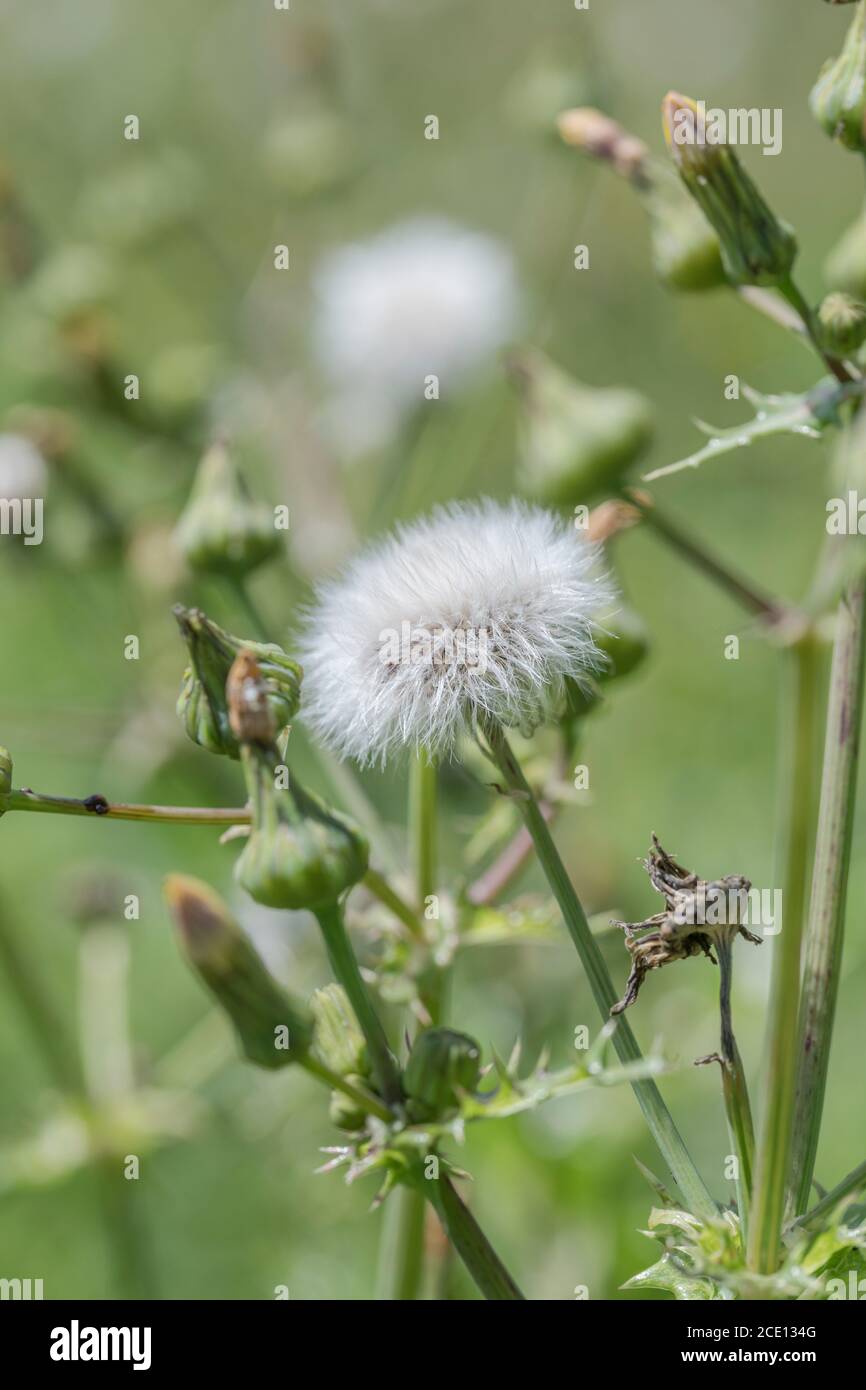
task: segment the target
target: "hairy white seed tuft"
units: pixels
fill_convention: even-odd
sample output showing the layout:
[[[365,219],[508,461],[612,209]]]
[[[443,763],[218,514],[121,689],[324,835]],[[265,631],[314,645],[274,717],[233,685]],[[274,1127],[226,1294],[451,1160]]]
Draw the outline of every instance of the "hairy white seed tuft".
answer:
[[[355,559],[339,577],[320,586],[300,644],[305,670],[303,690],[305,721],[330,748],[363,764],[382,763],[404,746],[447,757],[460,736],[487,717],[529,733],[561,702],[566,676],[581,682],[603,662],[592,638],[596,619],[611,604],[611,586],[597,568],[598,549],[580,532],[554,513],[517,500],[506,504],[483,500],[440,507],[428,518],[405,526]]]

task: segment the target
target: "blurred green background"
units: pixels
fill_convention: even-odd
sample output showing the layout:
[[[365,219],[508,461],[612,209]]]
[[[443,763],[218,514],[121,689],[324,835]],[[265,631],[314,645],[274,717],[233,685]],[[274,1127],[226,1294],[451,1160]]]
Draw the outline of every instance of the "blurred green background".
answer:
[[[514,398],[497,361],[471,391],[432,406],[414,450],[404,438],[355,467],[341,462],[318,427],[325,389],[310,353],[313,272],[322,252],[416,215],[437,214],[496,237],[512,251],[526,307],[519,341],[537,345],[587,383],[635,385],[657,405],[656,466],[692,451],[695,417],[731,425],[749,412],[722,395],[729,372],[762,391],[804,389],[817,375],[804,348],[726,293],[675,298],[652,279],[642,211],[622,184],[558,144],[549,127],[560,104],[599,104],[660,150],[659,101],[671,86],[724,106],[784,107],[783,155],[745,157],[771,204],[799,229],[801,284],[817,298],[824,255],[860,209],[861,172],[810,120],[805,99],[822,59],[838,51],[848,17],[812,0],[594,0],[587,14],[560,0],[511,7],[492,0],[293,0],[289,14],[262,0],[154,0],[142,7],[111,0],[3,0],[0,72],[5,269],[0,384],[4,431],[21,405],[59,408],[75,440],[50,476],[42,547],[0,542],[0,739],[14,754],[16,786],[125,800],[233,804],[242,796],[236,769],[184,743],[172,712],[183,659],[169,606],[195,600],[232,630],[244,629],[231,593],[186,575],[169,538],[208,432],[226,429],[258,493],[293,509],[287,561],[254,578],[256,601],[284,634],[309,581],[351,550],[371,523],[368,498],[380,470],[399,464],[389,510],[409,515],[444,497],[511,491],[516,449]],[[198,873],[240,906],[230,878],[234,854],[212,831],[8,814],[0,827],[0,925],[57,1012],[34,1031],[9,973],[0,969],[0,1276],[44,1278],[46,1298],[124,1296],[136,1288],[127,1239],[144,1245],[148,1284],[160,1298],[263,1299],[285,1284],[294,1299],[371,1297],[381,1214],[367,1214],[374,1188],[314,1174],[320,1146],[333,1141],[322,1093],[303,1076],[264,1076],[234,1061],[230,1042],[177,953],[160,894],[166,872]],[[733,871],[772,886],[778,657],[729,601],[646,534],[627,534],[615,553],[624,591],[652,629],[652,658],[592,722],[585,750],[592,796],[562,819],[557,837],[588,909],[640,919],[656,907],[639,862],[651,835],[708,878]],[[471,1130],[457,1160],[474,1174],[473,1207],[529,1298],[613,1297],[622,1281],[656,1257],[639,1230],[653,1201],[630,1156],[659,1167],[630,1091],[619,1088],[552,1103],[533,1115]],[[829,445],[785,437],[657,484],[657,500],[760,584],[794,598],[804,593],[822,540],[830,461]],[[505,1052],[517,1036],[566,1064],[577,1024],[596,1025],[593,1003],[564,932],[561,943],[486,948],[459,958],[452,1020]],[[45,1054],[77,1062],[82,1031],[98,1074],[127,970],[138,1081],[177,1092],[163,1127],[184,1132],[140,1152],[143,1172],[117,1211],[98,1164],[85,1156]],[[716,1074],[690,1063],[717,1046],[716,972],[696,960],[650,980],[631,1019],[645,1047],[658,1037],[681,1066],[662,1088],[712,1190],[722,1197],[727,1141]],[[858,824],[852,865],[848,945],[817,1176],[828,1187],[862,1158],[866,1143],[860,998],[866,981],[866,857]],[[307,993],[328,974],[309,921],[241,909],[276,968]],[[754,1086],[761,1072],[769,948],[739,951],[734,1018]],[[486,797],[454,768],[444,771],[445,864],[454,866]],[[363,779],[399,835],[406,781],[400,768]],[[123,549],[106,540],[80,478],[128,532]],[[84,932],[98,894],[107,899],[101,937]],[[626,953],[615,939],[607,952],[615,981],[627,975]],[[142,401],[123,402],[122,379],[140,373]],[[574,244],[591,246],[591,272],[572,270]],[[320,777],[299,733],[295,744],[303,775]],[[290,271],[272,270],[273,245],[290,246]],[[723,638],[741,635],[740,661],[723,660]],[[123,140],[126,114],[140,116],[141,140]],[[123,898],[140,896],[140,920],[124,922]],[[439,115],[440,140],[422,138],[427,114]],[[126,635],[140,637],[140,661],[124,660]]]

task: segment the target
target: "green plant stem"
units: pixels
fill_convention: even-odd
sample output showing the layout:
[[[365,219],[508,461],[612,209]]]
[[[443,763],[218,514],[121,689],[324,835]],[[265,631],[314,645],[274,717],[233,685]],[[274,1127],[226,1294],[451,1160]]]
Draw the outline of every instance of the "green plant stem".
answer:
[[[380,1301],[412,1301],[417,1300],[423,1277],[424,1235],[426,1208],[424,1196],[414,1187],[403,1186],[393,1193],[385,1207],[378,1261],[376,1297]]]
[[[402,1089],[396,1061],[390,1050],[384,1030],[362,979],[356,958],[347,934],[341,907],[336,903],[328,907],[317,909],[315,914],[321,928],[328,955],[335,977],[345,990],[366,1039],[372,1069],[382,1095],[389,1106],[397,1105],[402,1097]]]
[[[0,793],[0,812],[18,811],[126,820],[189,824],[230,825],[251,823],[249,808],[185,807],[110,802],[103,796],[96,794],[83,799],[44,795],[25,789],[14,789],[7,793]]]
[[[269,626],[263,617],[257,605],[251,596],[247,582],[244,577],[234,574],[226,577],[230,589],[244,618],[249,624],[252,630],[251,634],[256,640],[267,643],[273,640],[269,633]]]
[[[795,1226],[808,1228],[819,1227],[827,1216],[831,1215],[837,1206],[848,1197],[858,1193],[866,1187],[866,1160],[848,1174],[811,1209],[797,1220]]]
[[[817,647],[810,634],[786,650],[780,804],[784,812],[778,854],[781,873],[783,919],[780,933],[773,941],[763,1113],[757,1149],[752,1215],[748,1245],[748,1265],[758,1273],[772,1274],[778,1266],[780,1240],[790,1160],[797,1060],[800,963],[807,885],[808,858],[815,797],[815,707]]]
[[[820,1132],[843,949],[847,889],[856,798],[858,758],[864,694],[864,658],[866,654],[866,581],[862,578],[849,589],[838,609],[830,680],[820,806],[805,957],[799,1029],[799,1062],[791,1168],[791,1185],[795,1213],[803,1213],[808,1205]]]
[[[438,1179],[425,1182],[426,1193],[435,1209],[450,1240],[485,1299],[522,1301],[524,1297],[469,1210],[461,1199],[447,1176],[441,1175]]]
[[[386,1123],[393,1121],[393,1115],[379,1100],[368,1091],[357,1086],[341,1075],[322,1063],[317,1058],[308,1053],[298,1059],[299,1063],[308,1073],[324,1083],[329,1089],[338,1090],[350,1098],[362,1108]]]
[[[490,723],[485,730],[490,753],[509,790],[514,793],[533,841],[541,864],[583,965],[603,1021],[609,1022],[611,1008],[618,998],[602,955],[552,837],[546,821],[500,726]],[[715,1217],[718,1210],[691,1158],[655,1083],[647,1079],[631,1083],[649,1128],[690,1210],[698,1216]],[[626,1019],[620,1016],[612,1042],[623,1064],[642,1060],[641,1051]]]
[[[751,1109],[743,1065],[732,1027],[731,1002],[733,975],[733,940],[730,936],[717,939],[717,953],[720,970],[721,1066],[723,1096],[730,1135],[738,1165],[738,1174],[736,1185],[741,1236],[744,1246],[747,1236],[752,1190],[754,1147],[754,1133]]]
[[[830,372],[841,382],[849,382],[855,379],[845,363],[831,354],[827,353],[822,345],[815,314],[791,277],[778,286],[779,291],[801,318],[808,338],[821,360]]]
[[[424,1273],[424,1245],[425,1195],[415,1187],[403,1187],[395,1193],[386,1206],[379,1257],[377,1295],[381,1300],[418,1300]],[[437,837],[437,770],[421,755],[417,755],[410,766],[409,825],[414,861],[416,910],[415,933],[423,939],[423,915],[428,897],[435,892]],[[433,961],[425,974],[422,989],[424,1001],[434,1024],[441,1020],[443,982],[443,973]]]
[[[373,869],[368,869],[363,881],[368,891],[390,910],[395,917],[404,925],[413,937],[418,940],[423,940],[423,931],[418,914],[396,891],[382,874]]]
[[[437,809],[437,768],[422,754],[416,754],[410,769],[410,834],[414,852],[414,867],[418,910],[423,914],[428,898],[435,893],[437,841],[436,819]]]
[[[654,503],[648,503],[632,489],[624,489],[622,496],[640,511],[644,523],[667,544],[707,577],[720,586],[741,606],[770,624],[777,625],[790,611],[785,604],[766,594],[728,568],[726,564],[709,551],[688,532],[678,526],[663,514]]]

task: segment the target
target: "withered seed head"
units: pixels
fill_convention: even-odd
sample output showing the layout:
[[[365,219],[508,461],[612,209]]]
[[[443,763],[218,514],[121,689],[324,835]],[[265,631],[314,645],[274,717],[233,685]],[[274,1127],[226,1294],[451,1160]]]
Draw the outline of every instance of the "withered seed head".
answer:
[[[756,945],[761,939],[749,932],[738,918],[751,888],[750,880],[738,875],[731,875],[709,883],[677,863],[660,845],[654,834],[651,848],[644,865],[653,886],[665,899],[665,910],[639,923],[615,923],[624,929],[632,966],[623,998],[610,1009],[613,1016],[621,1013],[635,1001],[647,973],[678,960],[702,953],[716,963],[712,947],[739,934]]]

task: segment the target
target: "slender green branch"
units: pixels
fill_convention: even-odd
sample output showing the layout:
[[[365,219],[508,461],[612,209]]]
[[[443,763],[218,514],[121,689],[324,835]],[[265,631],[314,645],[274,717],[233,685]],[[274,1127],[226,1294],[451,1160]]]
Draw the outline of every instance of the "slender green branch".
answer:
[[[251,596],[247,582],[243,577],[236,575],[231,575],[228,579],[229,586],[246,621],[250,626],[252,636],[260,642],[269,642],[273,640],[269,632],[269,625],[264,619],[257,605]]]
[[[816,1205],[794,1223],[798,1227],[812,1228],[820,1226],[826,1217],[831,1215],[838,1205],[848,1197],[860,1193],[866,1186],[866,1159],[843,1178],[830,1192],[826,1193]]]
[[[337,904],[316,911],[334,975],[345,991],[366,1039],[371,1065],[382,1095],[389,1105],[397,1104],[402,1099],[402,1089],[397,1064],[390,1050],[384,1030],[362,979],[355,955],[346,931],[341,907]]]
[[[435,764],[428,761],[424,754],[418,753],[410,767],[410,835],[414,850],[414,867],[419,911],[423,913],[428,898],[435,893],[437,840],[436,825],[437,793],[437,770]]]
[[[440,1219],[449,1239],[460,1256],[485,1299],[522,1301],[524,1297],[469,1210],[463,1202],[447,1176],[443,1176],[425,1183],[425,1190]]]
[[[334,1071],[308,1052],[298,1059],[299,1063],[308,1073],[324,1083],[330,1090],[338,1090],[350,1098],[363,1109],[386,1123],[393,1121],[393,1114],[371,1092],[353,1083],[346,1077]]]
[[[424,1231],[425,1197],[419,1189],[406,1187],[394,1194],[386,1210],[379,1256],[378,1297],[384,1300],[417,1300],[421,1289],[424,1270]],[[412,933],[423,940],[423,915],[428,897],[435,892],[437,837],[437,773],[435,765],[419,754],[410,766],[409,807],[409,828],[414,854],[416,912]],[[444,982],[442,970],[432,961],[421,982],[422,997],[434,1024],[441,1021]]]
[[[423,1194],[414,1187],[403,1186],[393,1193],[386,1204],[378,1260],[376,1295],[377,1301],[413,1301],[418,1298],[423,1276],[424,1248],[424,1233],[426,1206]]]
[[[848,877],[856,798],[857,771],[864,690],[864,658],[866,654],[866,581],[862,578],[849,589],[838,610],[830,681],[820,807],[803,978],[803,990],[799,1028],[799,1064],[791,1171],[792,1194],[796,1213],[804,1212],[808,1204],[820,1131],[842,957]]]
[[[738,1174],[736,1185],[741,1237],[745,1244],[748,1229],[753,1177],[754,1133],[751,1109],[743,1064],[732,1027],[731,998],[733,975],[733,939],[729,936],[721,936],[716,940],[720,972],[721,1056],[722,1087],[728,1126],[738,1164]]]
[[[777,1268],[791,1149],[796,1073],[801,945],[806,901],[808,859],[815,795],[815,702],[817,647],[809,635],[787,650],[783,734],[782,775],[780,803],[784,813],[778,854],[781,871],[783,917],[780,936],[774,938],[768,1025],[768,1062],[765,1079],[763,1115],[757,1151],[752,1217],[749,1233],[748,1256],[750,1267],[760,1273],[773,1273]]]
[[[691,535],[660,513],[658,508],[632,489],[626,489],[623,494],[628,502],[638,508],[646,525],[685,559],[725,590],[737,603],[769,624],[776,625],[791,611],[784,603],[768,595],[728,568],[726,564],[708,550]]]
[[[780,292],[796,312],[802,321],[807,336],[821,360],[831,373],[841,382],[849,382],[855,379],[845,362],[826,352],[822,344],[815,314],[790,276],[787,281],[779,285]]]
[[[14,789],[6,794],[0,793],[0,813],[18,811],[79,816],[91,816],[108,819],[193,824],[227,825],[251,823],[249,807],[237,808],[186,807],[110,802],[102,795],[95,794],[83,799],[44,795],[25,789]]]
[[[551,835],[547,823],[500,726],[491,723],[485,730],[490,753],[509,790],[514,793],[535,846],[541,864],[583,965],[603,1021],[609,1022],[611,1007],[619,1000],[602,955]],[[631,1083],[652,1134],[685,1200],[696,1216],[715,1217],[717,1208],[693,1162],[654,1081],[646,1079]],[[643,1060],[641,1051],[626,1019],[620,1018],[612,1041],[623,1064]]]
[[[423,939],[423,930],[417,913],[396,891],[383,875],[374,869],[368,869],[363,881],[368,891],[390,910],[395,917],[405,926],[413,937],[419,940]]]

